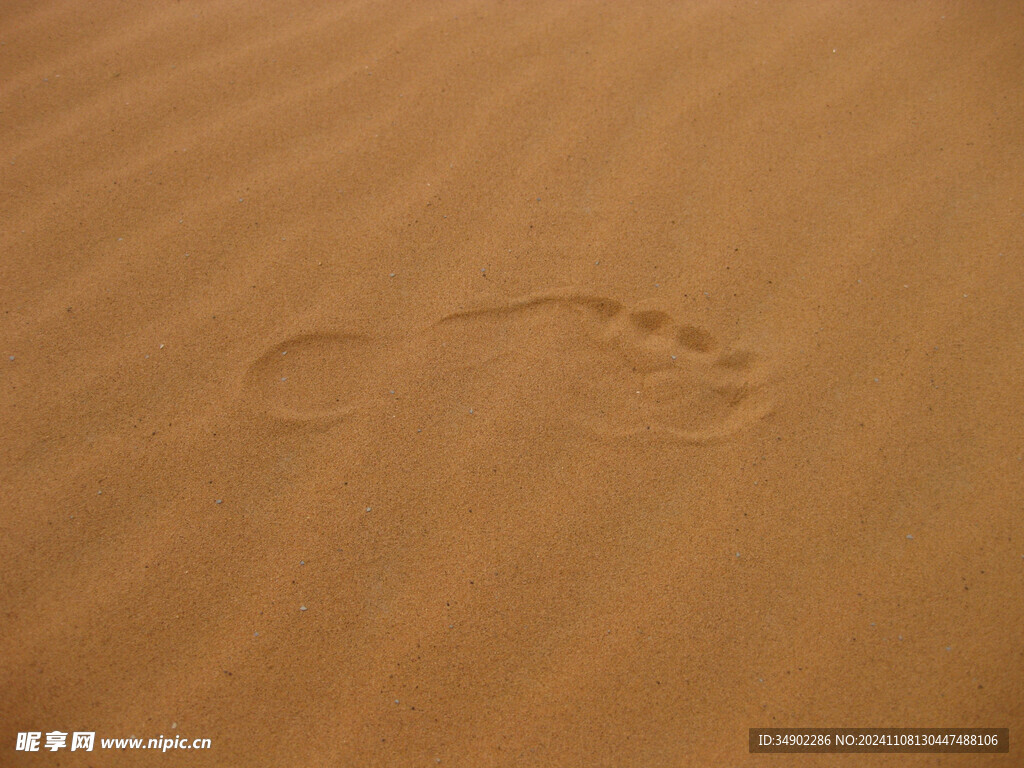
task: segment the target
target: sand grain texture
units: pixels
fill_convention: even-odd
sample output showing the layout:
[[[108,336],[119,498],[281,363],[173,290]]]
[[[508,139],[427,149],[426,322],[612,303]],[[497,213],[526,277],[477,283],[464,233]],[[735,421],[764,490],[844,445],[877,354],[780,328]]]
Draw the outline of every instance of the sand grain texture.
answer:
[[[624,3],[108,2],[8,0],[0,9],[0,551],[0,763],[7,765],[657,766],[782,765],[779,757],[746,754],[749,726],[972,726],[1011,727],[1011,756],[860,756],[857,765],[1019,765],[1024,724],[1024,343],[1024,8],[1017,3]],[[30,755],[13,751],[17,731],[212,738],[210,752]],[[836,756],[806,756],[801,765],[835,765]]]

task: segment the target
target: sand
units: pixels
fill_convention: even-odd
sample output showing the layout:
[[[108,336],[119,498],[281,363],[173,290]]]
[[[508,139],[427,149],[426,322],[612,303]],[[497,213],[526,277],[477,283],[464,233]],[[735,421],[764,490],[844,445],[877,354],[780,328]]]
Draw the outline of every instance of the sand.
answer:
[[[432,766],[1020,765],[1024,754],[1024,392],[1024,8],[1016,2],[578,3],[111,2],[7,0],[0,9],[0,559],[0,763],[5,765]],[[748,727],[1010,727],[1010,756],[749,756]],[[18,732],[210,738],[210,750],[60,752],[44,757],[14,750]]]

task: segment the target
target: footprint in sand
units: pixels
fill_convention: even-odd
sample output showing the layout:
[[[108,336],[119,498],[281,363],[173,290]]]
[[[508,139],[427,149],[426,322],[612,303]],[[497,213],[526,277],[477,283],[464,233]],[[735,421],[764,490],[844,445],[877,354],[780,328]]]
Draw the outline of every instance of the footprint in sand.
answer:
[[[749,351],[723,350],[712,336],[698,327],[679,323],[660,309],[629,309],[616,300],[580,293],[548,293],[451,313],[397,345],[357,334],[312,334],[290,338],[265,353],[247,371],[247,388],[259,410],[276,419],[324,423],[339,420],[376,397],[384,380],[444,381],[448,397],[467,387],[497,394],[493,400],[507,407],[552,407],[590,432],[602,436],[655,435],[686,443],[703,443],[725,438],[764,417],[772,409],[764,380]]]

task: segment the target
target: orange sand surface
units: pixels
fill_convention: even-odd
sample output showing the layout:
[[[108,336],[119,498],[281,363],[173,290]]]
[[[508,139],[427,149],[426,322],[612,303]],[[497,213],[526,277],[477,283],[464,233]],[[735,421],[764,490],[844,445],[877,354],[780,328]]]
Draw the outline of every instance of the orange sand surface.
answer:
[[[0,766],[1003,766],[1024,765],[1024,4],[1016,2],[324,2],[5,0],[0,8]],[[749,727],[1010,727],[1011,755],[749,755]],[[16,751],[18,732],[210,738],[208,751]]]

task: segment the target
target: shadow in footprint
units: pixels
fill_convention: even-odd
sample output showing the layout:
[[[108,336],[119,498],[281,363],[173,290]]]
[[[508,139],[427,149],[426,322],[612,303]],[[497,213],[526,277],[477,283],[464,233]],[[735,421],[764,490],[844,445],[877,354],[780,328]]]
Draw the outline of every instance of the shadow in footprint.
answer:
[[[247,372],[245,390],[254,410],[278,420],[305,422],[322,422],[336,420],[354,411],[367,402],[376,385],[380,371],[382,350],[376,340],[366,335],[343,333],[311,333],[292,337],[274,346],[253,363]]]

